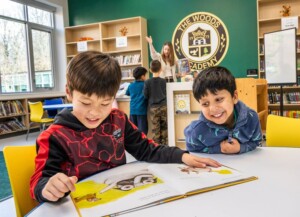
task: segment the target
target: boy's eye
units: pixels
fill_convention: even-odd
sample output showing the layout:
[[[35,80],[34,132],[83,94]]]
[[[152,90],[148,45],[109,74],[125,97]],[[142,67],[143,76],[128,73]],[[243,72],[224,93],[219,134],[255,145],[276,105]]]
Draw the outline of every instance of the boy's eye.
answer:
[[[87,106],[91,104],[90,103],[82,102],[81,101],[82,104]]]
[[[109,102],[108,104],[100,104],[104,107],[109,106]]]
[[[203,103],[202,104],[203,107],[208,107],[209,105],[209,103],[207,102]]]
[[[217,98],[216,101],[217,102],[221,102],[225,99],[222,97],[221,98]]]

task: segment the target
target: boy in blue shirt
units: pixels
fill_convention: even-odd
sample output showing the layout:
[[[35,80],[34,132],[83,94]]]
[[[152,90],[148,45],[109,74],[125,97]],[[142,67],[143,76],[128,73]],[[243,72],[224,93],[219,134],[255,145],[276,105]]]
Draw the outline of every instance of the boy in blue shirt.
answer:
[[[130,96],[131,99],[130,104],[130,121],[136,125],[140,131],[142,131],[146,136],[148,132],[147,107],[147,101],[144,97],[143,91],[144,87],[144,83],[146,76],[147,70],[143,67],[138,67],[133,70],[133,76],[135,79],[135,81],[129,85],[125,95]]]
[[[199,120],[192,122],[189,126],[185,128],[184,132],[186,139],[187,150],[193,152],[200,152],[213,154],[215,153],[234,154],[243,153],[254,150],[260,143],[262,139],[262,134],[259,119],[257,113],[248,107],[242,102],[238,100],[238,92],[237,94],[235,79],[228,69],[217,66],[204,69],[196,78],[193,85],[193,94],[195,98],[199,103],[201,112]]]

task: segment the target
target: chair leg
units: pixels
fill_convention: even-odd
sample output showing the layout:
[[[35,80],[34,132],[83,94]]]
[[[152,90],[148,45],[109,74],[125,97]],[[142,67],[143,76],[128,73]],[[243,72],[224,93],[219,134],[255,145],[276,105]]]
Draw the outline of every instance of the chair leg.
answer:
[[[31,124],[30,122],[28,129],[27,129],[26,142],[28,139],[29,134],[30,130]]]

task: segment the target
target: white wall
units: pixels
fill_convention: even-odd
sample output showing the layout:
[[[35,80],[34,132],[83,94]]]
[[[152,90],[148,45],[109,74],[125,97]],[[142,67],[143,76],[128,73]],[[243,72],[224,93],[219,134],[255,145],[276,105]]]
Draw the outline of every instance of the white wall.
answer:
[[[66,77],[66,51],[65,40],[64,27],[69,26],[68,4],[68,0],[39,0],[39,1],[52,6],[56,7],[56,15],[54,19],[56,28],[55,33],[55,61],[56,77],[55,90],[58,91],[63,92],[65,91]]]

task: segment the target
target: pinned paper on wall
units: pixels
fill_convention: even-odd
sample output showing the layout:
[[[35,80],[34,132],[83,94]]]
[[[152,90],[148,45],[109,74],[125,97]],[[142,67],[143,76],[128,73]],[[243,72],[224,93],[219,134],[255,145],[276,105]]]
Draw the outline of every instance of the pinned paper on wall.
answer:
[[[87,51],[88,50],[87,45],[87,41],[79,41],[81,42],[77,42],[77,51],[80,52]]]
[[[124,37],[116,37],[116,46],[117,48],[122,47],[127,47],[127,37],[123,36]]]
[[[287,29],[294,28],[298,29],[298,16],[293,16],[295,17],[287,17],[281,18],[281,29],[283,30]]]

